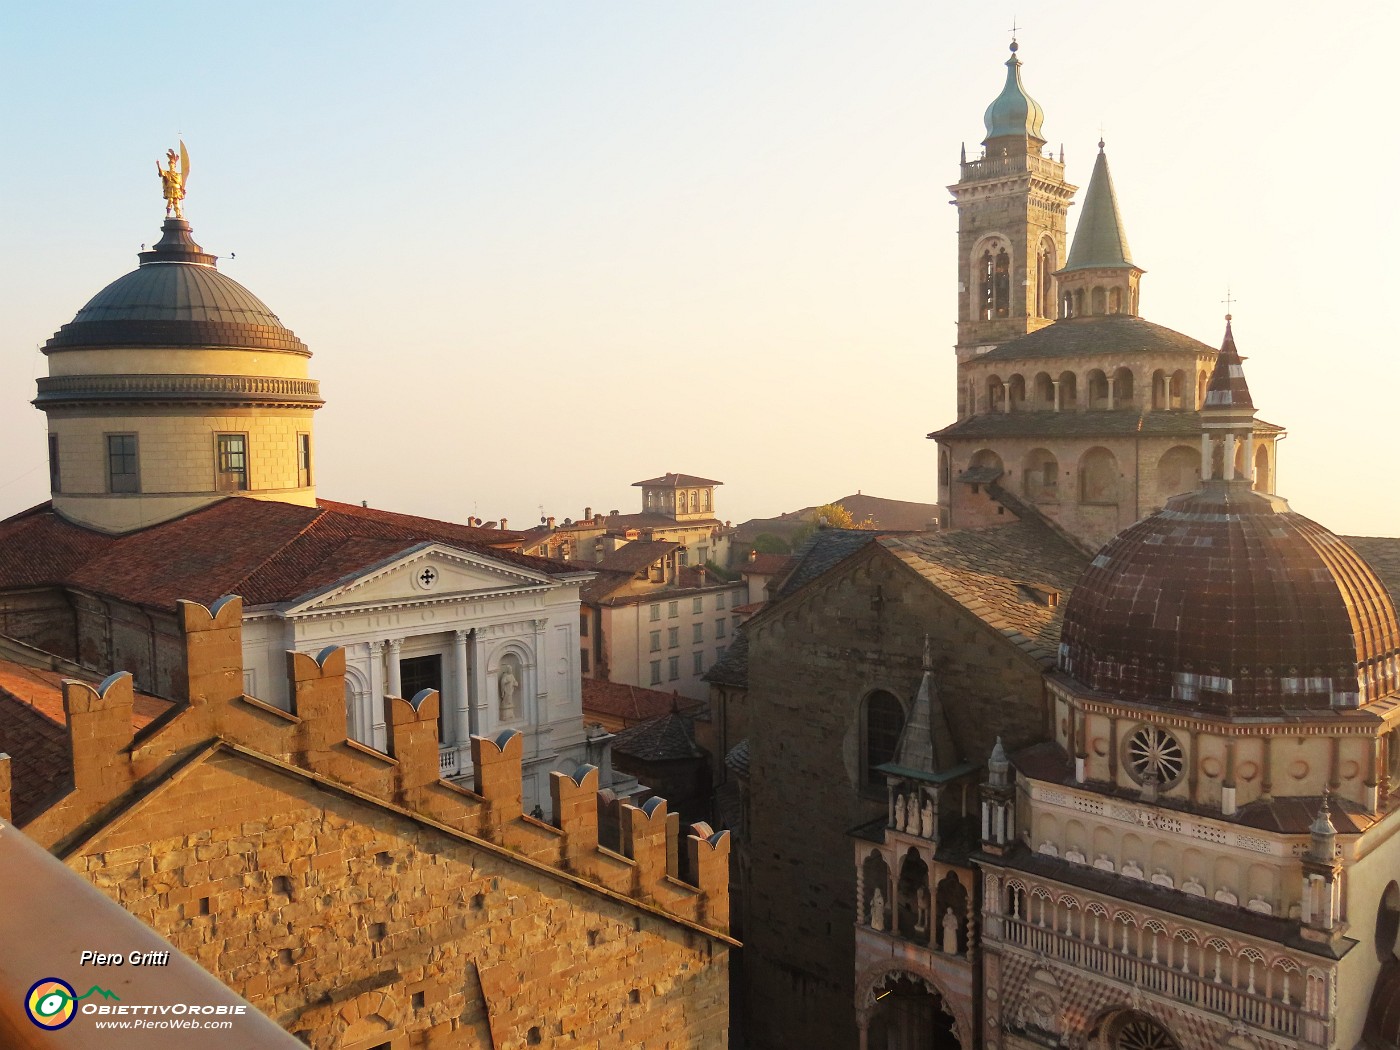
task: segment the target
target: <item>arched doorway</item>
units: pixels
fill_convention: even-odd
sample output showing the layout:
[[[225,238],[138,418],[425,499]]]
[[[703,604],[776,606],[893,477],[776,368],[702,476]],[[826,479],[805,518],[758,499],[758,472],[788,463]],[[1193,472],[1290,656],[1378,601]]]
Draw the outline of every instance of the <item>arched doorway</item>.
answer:
[[[954,1019],[940,995],[920,978],[906,973],[892,972],[874,987],[864,1050],[961,1050]]]

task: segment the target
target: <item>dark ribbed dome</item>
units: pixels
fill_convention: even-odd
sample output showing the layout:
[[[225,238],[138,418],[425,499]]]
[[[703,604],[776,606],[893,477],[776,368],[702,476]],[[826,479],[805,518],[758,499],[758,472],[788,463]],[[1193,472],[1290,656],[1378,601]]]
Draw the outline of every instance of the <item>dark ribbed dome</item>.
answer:
[[[165,219],[162,238],[151,251],[141,253],[139,268],[117,279],[97,294],[45,345],[45,351],[106,346],[222,346],[307,352],[303,343],[251,292],[215,268],[215,257],[207,254],[195,243],[185,219]]]
[[[1246,482],[1210,482],[1204,490],[1171,499],[1163,510],[1126,529],[1101,549],[1074,590],[1066,608],[1060,651],[1061,668],[1083,684],[1126,700],[1192,707],[1229,715],[1356,705],[1400,692],[1400,630],[1393,601],[1365,561],[1335,534],[1289,509],[1285,500],[1250,491]]]

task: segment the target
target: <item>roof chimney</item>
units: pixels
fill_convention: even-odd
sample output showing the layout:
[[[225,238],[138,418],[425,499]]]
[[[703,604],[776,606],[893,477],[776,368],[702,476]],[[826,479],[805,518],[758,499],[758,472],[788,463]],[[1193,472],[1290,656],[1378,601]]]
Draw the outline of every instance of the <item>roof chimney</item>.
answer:
[[[500,529],[504,531],[507,530],[507,519],[504,517],[500,519]]]
[[[548,516],[546,520],[547,528],[552,532],[556,527],[556,520],[554,516]]]
[[[591,521],[593,518],[592,507],[586,507],[584,513],[583,518],[580,520],[587,521]]]

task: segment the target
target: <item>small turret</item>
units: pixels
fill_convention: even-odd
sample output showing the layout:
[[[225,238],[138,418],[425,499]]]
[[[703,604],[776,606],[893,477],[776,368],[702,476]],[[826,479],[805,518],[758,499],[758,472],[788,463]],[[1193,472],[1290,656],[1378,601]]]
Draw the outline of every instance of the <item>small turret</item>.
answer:
[[[1060,296],[1060,314],[1062,318],[1091,316],[1138,315],[1139,278],[1145,271],[1133,262],[1106,157],[1102,138],[1066,265],[1058,273]]]
[[[1201,412],[1202,426],[1202,480],[1208,482],[1240,482],[1250,487],[1254,479],[1254,433],[1255,409],[1243,369],[1243,360],[1237,352],[1232,332],[1232,316],[1227,314],[1224,338],[1208,384]]]

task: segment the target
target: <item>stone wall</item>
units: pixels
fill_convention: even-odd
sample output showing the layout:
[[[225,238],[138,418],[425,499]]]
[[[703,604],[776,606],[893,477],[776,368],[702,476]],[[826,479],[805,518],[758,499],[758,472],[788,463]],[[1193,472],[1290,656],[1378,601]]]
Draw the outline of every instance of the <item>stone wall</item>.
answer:
[[[937,682],[948,713],[951,731],[965,761],[983,763],[999,734],[1010,751],[1046,735],[1040,666],[875,544],[759,616],[749,627],[751,894],[745,904],[749,1026],[755,1046],[768,1050],[791,1047],[844,1049],[856,1045],[854,970],[855,881],[849,831],[886,813],[886,792],[864,790],[860,769],[862,701],[875,689],[888,689],[908,707],[919,684],[925,632],[930,635]]]

